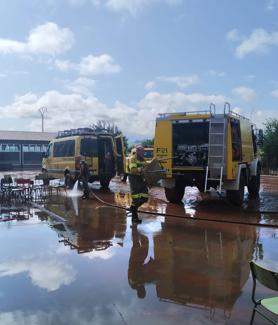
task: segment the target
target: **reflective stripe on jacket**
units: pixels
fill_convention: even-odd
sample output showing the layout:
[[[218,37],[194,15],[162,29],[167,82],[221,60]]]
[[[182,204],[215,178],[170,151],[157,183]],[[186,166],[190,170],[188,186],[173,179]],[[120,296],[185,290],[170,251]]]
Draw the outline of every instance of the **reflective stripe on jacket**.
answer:
[[[141,198],[148,198],[148,193],[138,193],[137,194],[133,194],[130,196],[134,199]]]
[[[147,163],[143,160],[137,160],[137,159],[136,155],[131,155],[129,158],[129,173],[137,175],[142,173],[142,169],[145,165]]]

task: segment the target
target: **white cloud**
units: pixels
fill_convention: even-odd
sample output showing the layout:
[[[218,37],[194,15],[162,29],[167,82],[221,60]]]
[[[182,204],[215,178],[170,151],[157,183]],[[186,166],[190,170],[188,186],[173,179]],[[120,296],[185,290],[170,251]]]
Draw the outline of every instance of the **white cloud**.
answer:
[[[64,52],[70,49],[74,42],[74,36],[70,29],[66,28],[61,28],[56,24],[52,22],[48,22],[38,26],[30,31],[29,35],[25,42],[22,42],[10,39],[0,38],[0,53],[7,54],[39,54],[56,55]]]
[[[275,10],[275,0],[268,0],[266,6],[266,11],[271,11]]]
[[[79,306],[78,303],[66,309],[64,308],[63,304],[53,302],[47,308],[27,308],[23,311],[19,309],[13,309],[12,311],[0,312],[0,323],[4,325],[35,325],[58,324],[72,324],[91,325],[93,324],[102,325],[106,324],[115,325],[120,323],[119,319],[119,315],[113,306],[115,305],[110,302],[104,307],[96,301],[91,308],[87,308],[87,306],[82,306],[82,301]],[[124,314],[128,315],[130,310],[129,305],[120,308],[124,310]],[[133,303],[132,309],[133,307],[133,311],[135,307]],[[131,314],[130,318],[132,318]]]
[[[29,75],[30,73],[29,71],[19,70],[7,70],[5,71],[5,70],[1,72],[3,73],[0,73],[0,78],[4,78],[10,76],[16,76]]]
[[[264,128],[264,123],[267,119],[275,117],[277,114],[276,110],[264,108],[257,108],[252,111],[252,117],[251,121],[256,124],[256,126],[260,128]]]
[[[163,3],[169,6],[174,6],[182,3],[182,0],[67,0],[67,1],[70,5],[79,6],[89,3],[93,4],[93,5],[98,7],[102,5],[106,7],[109,10],[115,12],[127,12],[132,15],[135,15],[146,8],[156,4],[163,4]]]
[[[75,65],[68,60],[55,60],[54,63],[55,67],[59,69],[61,71],[67,71],[73,69],[77,68],[76,67]]]
[[[163,76],[156,78],[161,81],[162,81],[176,84],[180,89],[186,88],[195,84],[199,82],[199,77],[195,74],[187,76]]]
[[[150,81],[146,83],[144,89],[145,87],[145,90],[149,91],[155,87],[156,86],[156,82],[154,81]]]
[[[78,78],[72,82],[68,83],[65,88],[75,93],[84,95],[88,95],[87,96],[92,94],[95,88],[95,84],[96,84],[95,80],[87,78],[81,78],[83,77],[79,78]]]
[[[155,110],[159,113],[166,113],[178,111],[191,111],[195,109],[204,110],[209,107],[210,103],[220,104],[224,104],[227,100],[224,96],[220,95],[206,95],[198,93],[186,94],[181,92],[177,92],[173,93],[163,94],[156,92],[150,92],[139,102],[138,106],[144,109]]]
[[[8,54],[13,53],[20,53],[27,52],[27,44],[12,40],[8,39],[4,39],[0,38],[0,53]]]
[[[240,41],[241,39],[241,37],[239,33],[238,29],[233,29],[229,31],[226,35],[226,39],[230,41],[237,42],[235,41]]]
[[[28,40],[28,47],[32,53],[44,53],[52,55],[62,53],[70,49],[73,44],[74,40],[74,36],[72,32],[67,28],[61,28],[56,24],[52,22],[47,23],[39,26],[31,30]]]
[[[97,259],[108,260],[112,258],[115,254],[115,253],[111,248],[107,250],[97,251],[96,250],[94,251],[82,254],[82,257],[85,257],[91,259]]]
[[[236,106],[237,107],[232,108],[232,111],[238,114],[240,114],[242,110],[241,108]]]
[[[46,289],[49,291],[54,291],[58,289],[63,285],[69,285],[74,281],[75,277],[75,273],[72,267],[65,263],[60,260],[49,259],[27,259],[19,261],[15,261],[0,263],[0,277],[10,276],[18,274],[27,272],[33,283],[35,285],[41,288]]]
[[[81,6],[83,5],[88,1],[84,0],[66,0],[71,4],[69,5],[76,6]],[[98,0],[92,0],[92,2],[96,1]]]
[[[234,89],[233,88],[233,93],[238,96],[245,101],[249,102],[253,100],[256,96],[256,92],[251,88],[243,86],[241,86]]]
[[[137,14],[135,13],[141,10],[146,6],[151,3],[151,0],[107,0],[106,3],[107,8],[113,11],[119,12],[122,11],[127,11],[132,14]]]
[[[277,89],[271,92],[271,94],[272,96],[277,97],[278,97],[278,89]]]
[[[257,77],[255,75],[251,74],[250,75],[246,75],[245,78],[249,80],[253,80]]]
[[[91,55],[81,58],[80,63],[73,63],[67,60],[57,60],[53,63],[59,70],[65,72],[65,71],[74,70],[78,71],[82,75],[87,75],[85,76],[91,75],[112,74],[117,73],[121,71],[121,67],[117,64],[114,63],[114,59],[108,54],[102,54],[98,56]]]
[[[226,75],[225,72],[221,71],[217,71],[213,69],[212,69],[208,71],[209,75],[216,77],[224,77]]]
[[[235,54],[237,58],[242,59],[246,56],[252,53],[267,53],[269,52],[271,47],[274,46],[278,46],[278,33],[277,31],[273,32],[267,32],[266,30],[262,29],[254,29],[248,37],[244,37],[240,44],[236,47]]]
[[[79,66],[80,70],[80,74],[85,75],[90,75],[105,74],[116,73],[120,71],[121,67],[118,65],[113,63],[114,59],[109,55],[107,54],[103,54],[99,56],[88,55],[87,57],[82,58],[82,59]]]
[[[263,113],[261,110],[258,110],[256,113],[257,116],[260,117],[264,114]]]
[[[56,131],[61,129],[81,127],[94,123],[98,120],[103,119],[116,123],[125,134],[129,136],[140,136],[144,137],[153,136],[154,130],[155,120],[159,113],[193,110],[208,109],[210,102],[221,105],[228,99],[221,95],[206,95],[198,93],[186,94],[182,92],[163,94],[156,92],[150,92],[137,103],[133,106],[129,106],[121,102],[117,101],[110,107],[104,104],[92,94],[70,93],[72,94],[61,93],[57,91],[49,91],[40,96],[30,93],[15,98],[14,102],[9,105],[0,107],[1,117],[28,118],[33,119],[28,128],[32,130],[39,130],[41,121],[38,112],[38,107],[46,106],[48,109],[48,115],[45,123],[47,131]]]
[[[106,7],[111,10],[117,12],[126,11],[133,15],[134,15],[138,12],[144,9],[148,6],[150,6],[156,3],[164,3],[171,6],[177,5],[183,2],[181,1],[183,0],[106,0]]]

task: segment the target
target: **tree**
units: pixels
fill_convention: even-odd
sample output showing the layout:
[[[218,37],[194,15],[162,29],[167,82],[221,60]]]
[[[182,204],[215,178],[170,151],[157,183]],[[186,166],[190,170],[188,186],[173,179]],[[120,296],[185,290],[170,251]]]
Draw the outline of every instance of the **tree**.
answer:
[[[146,139],[142,140],[142,145],[145,147],[152,147],[154,144],[154,138],[150,139]]]
[[[115,136],[121,134],[121,132],[117,125],[113,122],[111,122],[104,120],[98,120],[96,123],[91,125],[91,127],[94,131],[99,132],[105,132],[113,134]]]
[[[122,134],[121,130],[118,127],[114,122],[110,122],[105,120],[98,120],[96,123],[91,125],[91,127],[94,131],[99,132],[106,132],[111,134],[114,136],[116,136]],[[127,152],[128,144],[128,138],[124,136],[123,137],[124,146]]]
[[[276,118],[271,118],[273,119],[268,119],[264,124],[265,127],[264,132],[263,144],[262,148],[263,154],[263,164],[269,169],[278,169],[278,119]]]

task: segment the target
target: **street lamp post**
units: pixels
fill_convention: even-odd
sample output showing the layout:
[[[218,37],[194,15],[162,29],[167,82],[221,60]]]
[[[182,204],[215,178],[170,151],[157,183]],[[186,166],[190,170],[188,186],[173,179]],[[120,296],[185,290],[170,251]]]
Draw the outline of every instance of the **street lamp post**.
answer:
[[[38,109],[39,113],[40,111],[42,122],[42,132],[44,132],[44,119],[47,112],[47,107],[44,106]]]

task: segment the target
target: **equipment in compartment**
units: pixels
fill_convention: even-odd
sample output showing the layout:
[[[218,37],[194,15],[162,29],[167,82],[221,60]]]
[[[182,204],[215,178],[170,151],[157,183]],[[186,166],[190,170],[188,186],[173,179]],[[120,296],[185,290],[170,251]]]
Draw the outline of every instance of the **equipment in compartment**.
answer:
[[[203,167],[207,165],[208,159],[209,128],[209,124],[208,120],[199,120],[191,120],[187,121],[181,120],[173,122],[173,156],[176,157],[173,162],[173,166],[178,167],[184,167],[188,166]]]
[[[197,145],[179,144],[174,152],[175,160],[174,159],[175,166],[204,166],[207,164],[208,158],[208,143],[205,144]]]

